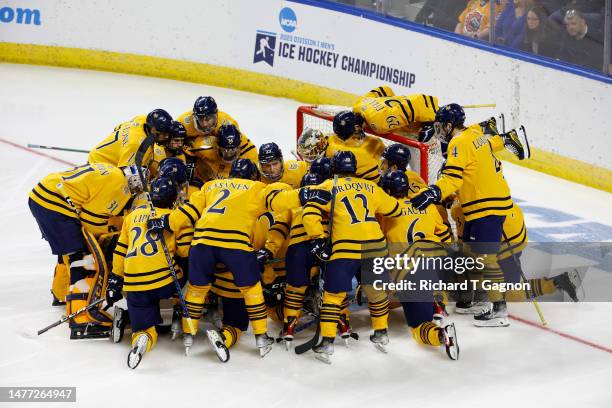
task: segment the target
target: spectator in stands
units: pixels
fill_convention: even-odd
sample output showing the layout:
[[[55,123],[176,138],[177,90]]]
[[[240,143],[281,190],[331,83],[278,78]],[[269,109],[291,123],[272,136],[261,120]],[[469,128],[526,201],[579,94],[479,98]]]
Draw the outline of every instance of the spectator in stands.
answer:
[[[465,8],[465,2],[458,1],[438,0],[427,0],[426,2],[417,15],[415,21],[419,23],[450,31],[454,31],[456,26],[458,17],[463,9]]]
[[[522,43],[525,32],[527,16],[527,9],[533,5],[533,0],[510,0],[507,3],[503,11],[500,15],[496,23],[495,29],[496,33],[496,43],[503,44],[517,49]]]
[[[588,25],[592,27],[598,27],[599,30],[603,27],[603,13],[605,5],[605,0],[557,0],[561,4],[559,8],[552,10],[552,14],[550,15],[550,19],[559,26],[562,26],[564,23],[563,19],[566,13],[570,10],[577,10],[581,12],[583,17],[587,22]]]
[[[467,6],[459,17],[459,21],[455,28],[456,33],[479,39],[488,39],[490,30],[490,5],[489,0],[469,0]],[[495,18],[498,18],[504,7],[500,0],[493,0],[496,2],[495,7]]]
[[[556,28],[552,26],[544,9],[538,6],[529,9],[526,15],[526,28],[524,37],[520,45],[520,49],[524,51],[548,57],[554,58],[559,47],[558,40],[560,33]]]
[[[561,60],[579,65],[596,70],[601,71],[603,66],[603,46],[600,41],[602,35],[589,27],[584,17],[580,11],[576,10],[568,10],[565,15],[564,20],[566,32],[561,43],[557,58]]]

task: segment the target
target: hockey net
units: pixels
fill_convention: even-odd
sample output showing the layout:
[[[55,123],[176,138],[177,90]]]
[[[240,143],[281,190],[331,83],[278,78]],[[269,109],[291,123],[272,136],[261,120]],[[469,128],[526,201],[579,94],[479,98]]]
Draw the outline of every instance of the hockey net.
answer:
[[[426,183],[432,183],[436,181],[444,161],[438,140],[434,137],[429,143],[422,143],[415,140],[413,135],[394,133],[381,135],[369,129],[365,129],[367,134],[381,138],[386,146],[395,143],[400,143],[408,147],[411,153],[410,169],[420,174]],[[349,107],[332,105],[318,105],[316,106],[300,106],[297,111],[297,139],[300,136],[305,128],[318,129],[326,135],[333,133],[332,121],[334,117],[338,112],[351,109]]]

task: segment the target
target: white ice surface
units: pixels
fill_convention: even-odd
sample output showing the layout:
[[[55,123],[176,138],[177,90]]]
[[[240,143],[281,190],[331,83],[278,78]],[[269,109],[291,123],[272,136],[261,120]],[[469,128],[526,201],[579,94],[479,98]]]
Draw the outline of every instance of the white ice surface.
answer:
[[[27,207],[27,193],[44,174],[66,168],[64,164],[1,143],[0,154],[0,247],[2,264],[0,294],[0,386],[76,386],[78,406],[89,407],[145,406],[276,407],[376,407],[383,406],[444,407],[516,406],[541,407],[612,407],[612,354],[514,320],[507,329],[479,329],[472,326],[469,318],[455,315],[462,357],[456,362],[449,361],[442,350],[418,347],[411,338],[399,310],[392,311],[389,354],[383,355],[368,342],[369,319],[365,311],[356,312],[351,321],[363,338],[347,349],[338,342],[331,367],[318,362],[309,354],[297,356],[277,346],[264,360],[257,355],[252,334],[247,332],[233,350],[229,364],[220,364],[202,336],[198,336],[190,357],[184,357],[181,344],[162,335],[154,352],[147,354],[137,371],[126,368],[128,343],[112,344],[108,341],[69,341],[67,326],[61,326],[37,338],[36,330],[60,318],[62,308],[51,308],[49,291],[54,260]],[[221,108],[239,120],[242,130],[257,144],[273,140],[287,153],[294,143],[296,102],[288,100],[181,82],[106,73],[4,64],[0,66],[0,137],[20,144],[35,143],[88,149],[108,134],[116,124],[160,106],[177,116],[190,108],[197,95],[214,95]],[[504,169],[514,196],[532,205],[572,214],[581,219],[566,224],[589,222],[612,228],[612,195],[506,163]],[[565,304],[547,302],[541,305],[551,328],[612,349],[612,305],[604,303]],[[510,304],[511,314],[536,322],[538,318],[531,304]],[[71,162],[83,163],[85,155],[56,152],[47,152]],[[539,217],[527,215],[528,226],[549,225]]]

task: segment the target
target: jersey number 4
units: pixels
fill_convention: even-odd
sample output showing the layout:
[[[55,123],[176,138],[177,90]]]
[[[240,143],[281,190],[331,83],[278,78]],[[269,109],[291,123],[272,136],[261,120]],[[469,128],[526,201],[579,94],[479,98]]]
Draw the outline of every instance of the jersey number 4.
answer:
[[[360,200],[364,209],[364,216],[362,221],[357,216],[350,202],[349,197],[346,196],[340,200],[344,205],[351,218],[351,224],[354,224],[362,222],[377,222],[376,218],[369,215],[368,204],[367,197],[362,194],[356,194],[353,198]]]

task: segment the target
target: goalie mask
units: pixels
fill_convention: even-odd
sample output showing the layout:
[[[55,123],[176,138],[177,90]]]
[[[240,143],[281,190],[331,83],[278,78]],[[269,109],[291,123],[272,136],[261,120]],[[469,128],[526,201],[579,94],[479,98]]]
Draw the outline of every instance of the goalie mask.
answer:
[[[144,191],[143,185],[136,165],[131,165],[123,169],[125,175],[129,190],[132,196],[136,196]],[[143,176],[146,182],[149,177],[149,170],[146,168],[142,168]]]
[[[308,127],[304,129],[297,142],[297,152],[302,159],[307,162],[310,163],[319,158],[323,157],[328,145],[327,138],[320,130],[309,128]]]

